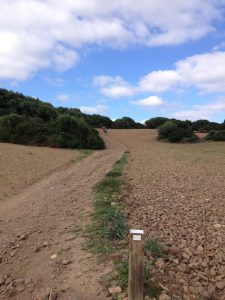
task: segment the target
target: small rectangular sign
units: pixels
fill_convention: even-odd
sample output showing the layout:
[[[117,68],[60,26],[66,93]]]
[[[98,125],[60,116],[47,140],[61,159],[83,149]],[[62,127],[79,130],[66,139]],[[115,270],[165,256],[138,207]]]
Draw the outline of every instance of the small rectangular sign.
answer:
[[[140,241],[142,237],[141,235],[133,235],[133,240],[138,241]]]
[[[144,231],[143,230],[131,229],[130,230],[130,234],[144,234]]]

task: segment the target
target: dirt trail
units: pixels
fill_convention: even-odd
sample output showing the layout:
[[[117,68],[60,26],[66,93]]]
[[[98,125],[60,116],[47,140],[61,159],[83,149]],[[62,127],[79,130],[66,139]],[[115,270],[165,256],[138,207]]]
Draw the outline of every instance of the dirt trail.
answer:
[[[96,263],[94,256],[82,249],[83,239],[74,233],[88,224],[92,210],[92,188],[111,168],[114,162],[120,158],[125,148],[119,143],[106,138],[107,150],[95,152],[89,157],[73,165],[67,169],[55,173],[31,186],[23,192],[1,203],[0,210],[0,299],[32,300],[30,299],[41,300],[48,299],[47,294],[51,291],[58,291],[58,299],[74,300],[91,299],[106,299],[106,295],[96,278],[108,272],[110,267]]]

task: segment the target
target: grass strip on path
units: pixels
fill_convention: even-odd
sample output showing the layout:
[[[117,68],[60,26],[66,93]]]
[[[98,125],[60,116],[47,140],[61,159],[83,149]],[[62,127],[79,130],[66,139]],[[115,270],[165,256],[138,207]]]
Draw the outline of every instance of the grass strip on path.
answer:
[[[91,236],[89,245],[92,251],[96,253],[110,253],[115,251],[116,249],[117,242],[124,239],[126,235],[126,217],[123,210],[123,205],[120,201],[122,190],[123,182],[122,175],[124,168],[127,163],[128,159],[128,154],[129,153],[125,152],[120,160],[119,160],[113,165],[112,170],[107,173],[103,180],[98,183],[95,188],[95,196],[93,222],[91,230]]]

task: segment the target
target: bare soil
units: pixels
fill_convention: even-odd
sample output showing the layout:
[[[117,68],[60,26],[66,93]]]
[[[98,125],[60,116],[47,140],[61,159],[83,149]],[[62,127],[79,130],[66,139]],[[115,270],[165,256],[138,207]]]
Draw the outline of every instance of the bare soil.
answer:
[[[86,299],[106,299],[106,292],[97,280],[102,276],[110,272],[112,267],[109,262],[106,266],[96,261],[96,257],[89,253],[84,247],[85,238],[79,235],[79,231],[85,228],[91,219],[93,195],[93,186],[102,179],[111,168],[115,161],[119,159],[124,151],[124,147],[118,143],[112,143],[106,136],[107,150],[97,151],[87,158],[73,164],[67,165],[68,160],[77,156],[75,151],[54,151],[54,149],[22,147],[11,145],[6,145],[7,149],[3,154],[6,161],[4,165],[8,173],[10,169],[14,184],[16,182],[20,191],[20,183],[22,188],[20,193],[0,203],[0,299],[28,300],[65,299],[81,300]],[[45,178],[24,189],[24,178],[35,179],[45,176]],[[46,177],[49,171],[52,172],[53,167],[64,165],[64,163],[68,166],[58,170]],[[38,178],[35,172],[30,172],[30,166],[37,169]],[[1,174],[5,177],[5,171],[1,169]],[[12,177],[7,175],[6,183]],[[14,154],[10,155],[10,147]],[[10,193],[10,187],[6,190]]]
[[[166,292],[173,299],[225,299],[225,142],[206,142],[194,144],[172,144],[157,141],[155,130],[110,130],[110,137],[123,143],[130,153],[129,163],[125,172],[125,176],[128,187],[126,200],[130,221],[130,227],[143,228],[148,238],[156,239],[165,247],[166,255],[163,259],[156,261],[156,265],[152,273],[152,280],[164,286]]]
[[[0,202],[16,194],[17,194],[30,185],[57,170],[67,167],[80,156],[80,151],[76,150],[66,150],[43,147],[37,147],[17,145],[5,143],[0,143]]]
[[[225,300],[225,148],[225,144],[212,142],[193,144],[171,144],[157,141],[155,130],[110,130],[106,138],[107,150],[97,151],[87,158],[75,163],[69,163],[79,155],[76,151],[39,148],[10,145],[0,145],[1,153],[1,196],[4,200],[0,202],[0,299],[27,300],[38,300],[57,299],[74,300],[107,299],[107,294],[97,279],[113,270],[110,262],[102,264],[84,248],[85,236],[78,233],[90,223],[93,207],[93,186],[102,179],[111,168],[114,162],[119,159],[126,148],[130,152],[129,163],[126,168],[124,178],[127,184],[124,197],[130,221],[130,227],[144,228],[147,238],[157,239],[165,248],[165,255],[161,261],[151,258],[154,265],[151,271],[151,280],[162,285],[171,299],[204,299]]]

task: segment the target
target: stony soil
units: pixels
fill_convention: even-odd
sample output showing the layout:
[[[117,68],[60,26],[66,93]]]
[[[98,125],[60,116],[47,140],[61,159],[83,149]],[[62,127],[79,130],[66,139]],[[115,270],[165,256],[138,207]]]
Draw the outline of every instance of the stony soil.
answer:
[[[202,299],[225,300],[225,144],[212,142],[195,144],[175,145],[156,141],[156,131],[148,130],[110,130],[106,139],[108,150],[94,152],[90,157],[72,164],[67,162],[74,159],[74,152],[67,152],[69,157],[54,156],[53,149],[24,147],[24,155],[20,156],[18,149],[7,161],[1,159],[1,193],[11,179],[14,186],[18,186],[18,194],[10,197],[14,192],[8,187],[8,198],[0,202],[0,299],[31,300],[63,299],[67,300],[100,299],[107,299],[106,293],[97,279],[111,271],[112,266],[101,264],[83,246],[86,238],[79,233],[91,220],[93,194],[92,189],[95,184],[100,181],[126,149],[130,152],[129,163],[126,169],[124,178],[127,183],[124,198],[130,218],[130,227],[144,228],[147,238],[158,239],[165,249],[165,257],[158,259],[149,257],[153,265],[151,279],[162,286],[166,293],[161,295],[159,299]],[[1,158],[10,153],[9,144],[6,151],[0,151]],[[34,149],[40,151],[34,168],[35,154]],[[53,153],[43,154],[47,149]],[[40,174],[42,168],[46,171]],[[56,165],[56,171],[51,171]],[[32,184],[26,184],[27,179]],[[36,180],[42,178],[33,184]]]
[[[7,199],[12,196],[17,194],[30,185],[55,171],[69,166],[74,159],[79,158],[80,152],[76,150],[68,150],[56,149],[44,147],[38,147],[24,146],[4,143],[0,143],[0,202]]]
[[[144,229],[148,238],[157,239],[165,247],[166,257],[156,260],[155,268],[152,272],[152,280],[158,282],[164,287],[166,292],[173,299],[215,299],[220,300],[225,299],[225,144],[212,142],[195,144],[172,144],[156,141],[156,132],[152,130],[111,130],[109,134],[112,138],[122,142],[130,153],[130,157],[125,176],[128,187],[126,198],[127,207],[130,219],[130,226]]]
[[[106,137],[107,150],[97,151],[87,158],[72,164],[55,172],[49,176],[24,189],[17,195],[0,202],[0,299],[31,300],[66,299],[64,300],[106,299],[106,292],[97,280],[112,270],[112,266],[98,263],[95,257],[84,248],[85,238],[78,234],[90,222],[92,210],[93,192],[93,186],[102,179],[112,166],[122,155],[124,148],[121,144],[109,141]],[[3,159],[6,170],[12,169],[10,177],[6,174],[1,164],[1,176],[7,175],[6,182],[12,178],[12,182],[20,182],[24,188],[23,178],[30,178],[30,167],[41,171],[41,165],[47,166],[44,171],[50,170],[55,162],[55,166],[74,158],[74,151],[68,152],[68,156],[62,157],[50,149],[40,148],[41,152],[29,147],[24,147],[24,154],[14,151],[15,158],[10,155],[6,163]],[[2,158],[6,156],[7,152],[1,152]],[[14,145],[7,145],[9,151],[10,146],[14,149]],[[39,157],[35,161],[35,156]],[[40,165],[36,162],[40,160]]]

